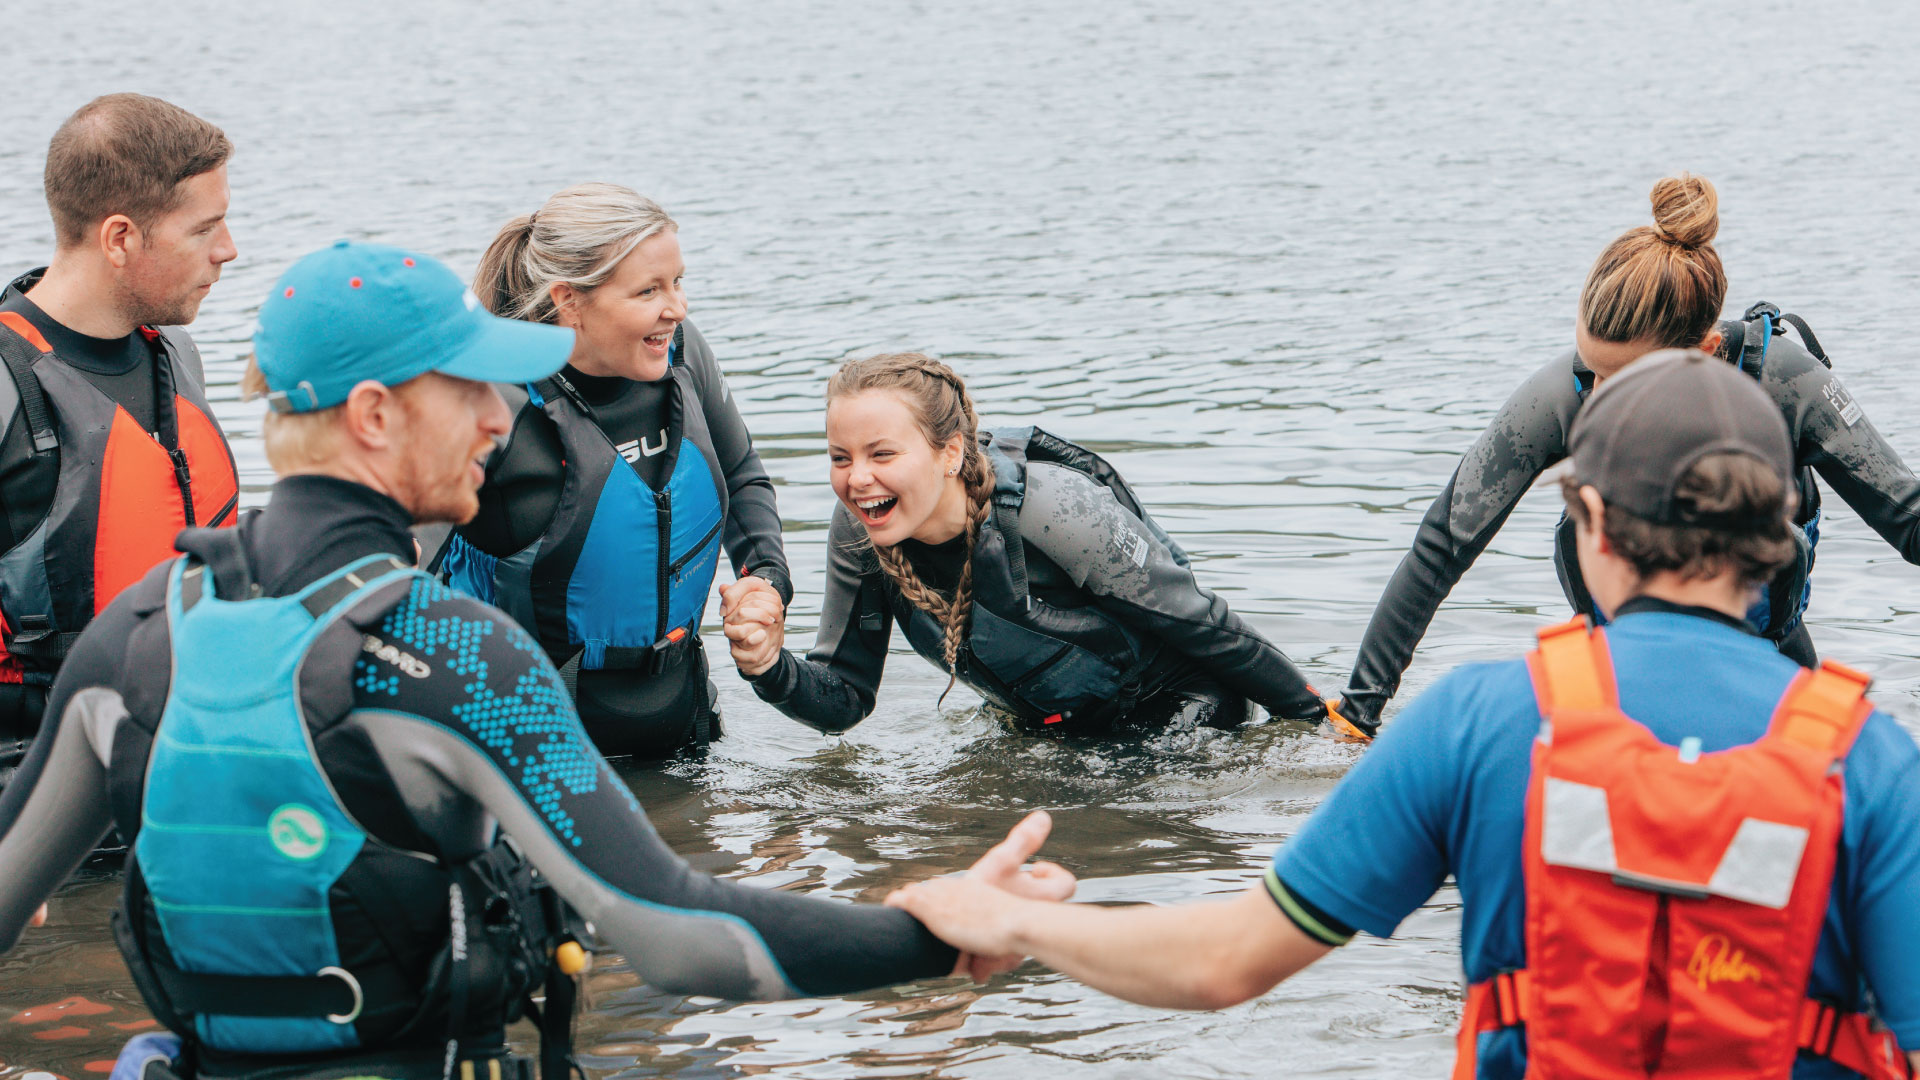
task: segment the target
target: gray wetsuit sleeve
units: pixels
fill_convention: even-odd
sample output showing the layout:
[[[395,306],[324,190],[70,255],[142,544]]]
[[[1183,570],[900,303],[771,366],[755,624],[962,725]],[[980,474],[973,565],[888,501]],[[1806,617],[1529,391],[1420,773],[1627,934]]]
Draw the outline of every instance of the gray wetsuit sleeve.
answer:
[[[1762,386],[1782,408],[1794,436],[1799,463],[1813,466],[1830,487],[1909,563],[1920,563],[1920,482],[1833,373],[1790,338],[1778,337],[1771,342],[1763,369]]]
[[[1409,549],[1391,578],[1367,626],[1345,696],[1348,718],[1374,723],[1394,693],[1439,605],[1500,529],[1530,486],[1543,471],[1566,456],[1567,435],[1581,403],[1573,375],[1573,357],[1568,353],[1541,367],[1516,390],[1461,460],[1447,486],[1430,506]]]
[[[791,602],[791,579],[782,544],[782,529],[773,484],[753,445],[752,438],[706,340],[690,322],[683,325],[684,358],[698,391],[719,467],[726,478],[729,502],[724,542],[735,571],[764,577],[780,592],[783,604]]]
[[[1095,603],[1166,643],[1228,687],[1281,717],[1306,718],[1325,715],[1321,700],[1289,658],[1233,612],[1224,599],[1202,586],[1138,518],[1119,504],[1108,488],[1070,468],[1036,461],[1027,468],[1025,498],[1018,521],[1022,541],[1054,562],[1093,597]]]
[[[949,972],[956,955],[905,913],[875,905],[834,902],[719,880],[692,869],[662,842],[632,794],[592,746],[549,660],[524,632],[494,609],[436,586],[416,588],[382,623],[382,639],[400,649],[433,656],[427,678],[406,678],[373,669],[362,674],[396,689],[358,695],[352,720],[371,741],[423,831],[439,837],[461,831],[446,824],[463,804],[475,804],[517,842],[544,876],[651,985],[673,992],[752,1000],[845,993]],[[429,655],[416,641],[445,640],[448,633],[458,645]]]
[[[40,732],[21,767],[0,797],[0,953],[12,948],[34,913],[102,841],[111,824],[107,774],[115,731],[128,712],[115,680],[122,669],[136,593],[150,589],[150,581],[131,587],[93,621],[69,654],[51,691]]]
[[[886,661],[892,626],[892,609],[873,574],[872,556],[858,549],[865,533],[837,503],[827,539],[828,559],[821,614],[815,645],[804,660],[784,650],[774,666],[751,680],[756,694],[786,715],[825,732],[838,733],[853,727],[872,711]]]

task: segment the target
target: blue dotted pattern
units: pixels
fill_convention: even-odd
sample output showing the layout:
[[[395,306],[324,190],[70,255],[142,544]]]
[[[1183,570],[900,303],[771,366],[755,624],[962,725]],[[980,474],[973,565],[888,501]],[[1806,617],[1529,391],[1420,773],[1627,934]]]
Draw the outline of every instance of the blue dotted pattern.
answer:
[[[385,641],[429,665],[441,709],[422,715],[463,732],[489,753],[563,841],[576,848],[584,842],[567,800],[594,794],[601,786],[602,760],[587,737],[554,666],[532,638],[505,615],[422,576],[386,616],[379,634]],[[412,679],[385,662],[363,655],[356,667],[356,685],[365,692],[397,696],[401,678]],[[609,783],[637,814],[639,805],[623,784]],[[451,680],[458,680],[457,692],[448,693]],[[507,654],[520,663],[505,664]]]

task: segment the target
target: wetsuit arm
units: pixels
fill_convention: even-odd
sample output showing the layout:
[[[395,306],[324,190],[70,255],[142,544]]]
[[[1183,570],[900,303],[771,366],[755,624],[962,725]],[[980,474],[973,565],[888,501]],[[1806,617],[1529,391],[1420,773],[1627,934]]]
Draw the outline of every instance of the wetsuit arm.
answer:
[[[1920,482],[1830,370],[1788,338],[1774,338],[1763,369],[1763,387],[1780,404],[1792,428],[1800,462],[1814,467],[1831,488],[1910,563],[1920,564]]]
[[[381,688],[357,697],[354,717],[408,797],[422,829],[441,828],[449,798],[469,800],[497,821],[547,879],[649,983],[672,992],[751,1000],[844,993],[951,972],[956,954],[904,913],[872,905],[840,903],[717,880],[692,869],[662,842],[633,796],[590,743],[550,662],[527,635],[498,612],[439,586],[420,585],[383,620],[381,638],[430,670],[420,678],[363,653],[359,680]]]
[[[50,897],[104,838],[111,824],[107,774],[114,738],[128,711],[116,682],[127,655],[137,584],[94,620],[66,659],[51,692],[41,728],[23,764],[0,796],[0,953],[12,948],[36,909]]]
[[[1518,388],[1463,457],[1448,484],[1427,510],[1411,547],[1394,572],[1366,628],[1345,695],[1344,715],[1367,726],[1374,725],[1394,693],[1437,609],[1497,533],[1539,474],[1566,455],[1566,437],[1580,404],[1569,355],[1541,367]]]
[[[764,577],[780,592],[783,604],[792,602],[792,583],[782,544],[782,528],[772,482],[754,447],[749,432],[706,340],[691,323],[683,324],[684,358],[697,388],[716,458],[728,486],[728,519],[723,539],[736,572]]]
[[[774,665],[751,680],[756,694],[788,716],[828,733],[843,732],[863,720],[872,710],[885,665],[892,626],[892,609],[877,581],[871,581],[857,547],[865,533],[837,506],[828,536],[828,563],[819,626],[814,647],[804,660],[784,650]]]
[[[1110,490],[1076,471],[1054,464],[1032,463],[1027,470],[1027,487],[1018,528],[1023,541],[1057,564],[1100,605],[1167,643],[1226,685],[1280,717],[1301,718],[1324,716],[1323,702],[1288,657],[1232,611],[1224,599],[1201,585],[1135,515],[1119,505]]]

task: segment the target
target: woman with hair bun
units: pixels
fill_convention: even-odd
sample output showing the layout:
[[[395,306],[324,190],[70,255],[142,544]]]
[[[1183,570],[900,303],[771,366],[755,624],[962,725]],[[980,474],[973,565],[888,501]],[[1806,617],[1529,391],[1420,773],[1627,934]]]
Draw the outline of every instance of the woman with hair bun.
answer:
[[[577,343],[566,368],[542,382],[502,389],[516,414],[509,440],[488,460],[479,514],[450,539],[441,565],[452,586],[503,608],[537,639],[561,669],[588,732],[604,753],[664,756],[720,736],[719,715],[698,633],[723,546],[740,578],[722,588],[723,605],[753,601],[753,610],[782,612],[792,593],[772,485],[707,343],[688,318],[677,225],[656,203],[618,185],[591,182],[555,193],[538,211],[507,223],[482,258],[474,285],[479,300],[498,315],[573,328]]]
[[[894,354],[849,361],[828,382],[826,429],[836,507],[829,535],[827,574],[816,646],[804,660],[782,650],[782,627],[747,603],[733,607],[725,629],[738,667],[760,697],[795,719],[830,733],[850,729],[872,710],[896,620],[916,652],[1021,721],[1052,732],[1101,730],[1123,719],[1132,727],[1199,724],[1229,728],[1247,719],[1249,700],[1286,719],[1323,719],[1326,708],[1287,657],[1196,581],[1178,544],[1159,528],[1111,466],[1086,449],[1032,427],[982,432],[965,384],[948,366],[921,354]]]
[[[1809,667],[1817,660],[1803,621],[1820,514],[1815,472],[1908,561],[1920,564],[1920,483],[1841,385],[1804,321],[1759,303],[1738,320],[1721,320],[1728,282],[1713,241],[1718,229],[1717,192],[1705,178],[1685,173],[1656,182],[1651,193],[1654,224],[1630,229],[1611,243],[1592,266],[1581,294],[1574,350],[1547,363],[1522,384],[1463,458],[1451,481],[1432,505],[1374,612],[1336,717],[1369,738],[1438,606],[1496,533],[1540,473],[1567,456],[1567,432],[1591,389],[1648,353],[1665,348],[1697,348],[1743,368],[1776,403],[1789,424],[1797,459],[1797,559],[1771,583],[1748,614],[1747,628],[1773,641],[1785,655]],[[1578,612],[1599,618],[1580,581],[1570,525],[1563,517],[1554,553],[1564,590]],[[1786,322],[1800,329],[1801,343],[1784,334]]]

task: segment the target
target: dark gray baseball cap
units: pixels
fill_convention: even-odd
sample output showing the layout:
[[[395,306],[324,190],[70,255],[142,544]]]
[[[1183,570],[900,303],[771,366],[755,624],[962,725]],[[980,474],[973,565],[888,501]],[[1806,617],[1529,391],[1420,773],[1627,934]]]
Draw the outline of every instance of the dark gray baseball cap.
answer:
[[[1791,489],[1794,456],[1787,424],[1780,410],[1752,378],[1728,363],[1696,350],[1670,349],[1648,354],[1602,384],[1580,410],[1570,434],[1569,450],[1577,483],[1595,486],[1604,501],[1649,521],[1666,524],[1722,525],[1681,513],[1673,498],[1678,481],[1704,456],[1721,453],[1746,454],[1774,470],[1786,489]]]

